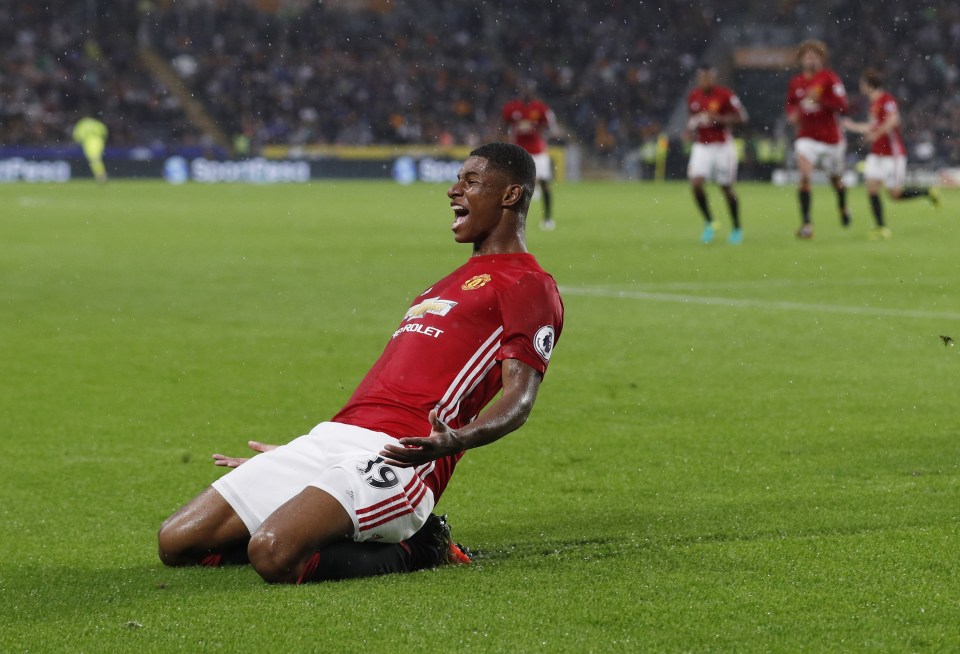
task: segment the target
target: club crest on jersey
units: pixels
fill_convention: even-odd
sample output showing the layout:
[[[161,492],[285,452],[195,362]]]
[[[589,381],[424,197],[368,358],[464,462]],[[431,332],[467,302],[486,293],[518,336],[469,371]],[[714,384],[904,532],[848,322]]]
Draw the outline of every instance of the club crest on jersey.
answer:
[[[405,321],[420,319],[429,314],[433,314],[441,316],[445,316],[452,308],[456,306],[457,302],[442,299],[438,297],[426,299],[419,303],[409,308],[404,317]]]
[[[545,361],[549,361],[553,351],[555,342],[555,331],[553,326],[548,325],[540,328],[536,333],[533,340],[534,346],[536,351]]]
[[[466,291],[475,290],[482,287],[492,280],[491,276],[488,274],[481,274],[473,277],[466,281],[461,287],[461,289]]]

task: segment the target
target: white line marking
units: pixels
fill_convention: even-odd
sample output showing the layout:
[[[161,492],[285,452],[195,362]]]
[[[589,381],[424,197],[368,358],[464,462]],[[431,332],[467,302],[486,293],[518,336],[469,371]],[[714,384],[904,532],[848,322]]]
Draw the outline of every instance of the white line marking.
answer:
[[[607,291],[625,290],[630,291],[640,290],[653,292],[667,290],[696,292],[701,291],[710,291],[717,292],[733,290],[753,290],[773,288],[810,288],[814,282],[806,280],[764,279],[749,281],[736,281],[728,280],[689,282],[666,282],[643,284],[634,283],[610,284],[599,287],[585,287],[589,288],[601,288]],[[896,281],[901,283],[905,280],[888,278],[868,278],[833,280],[820,280],[816,282],[819,286],[833,288],[837,287],[872,286],[888,288]],[[954,278],[924,278],[911,280],[912,284],[938,285],[946,286],[954,283]]]
[[[629,291],[590,287],[565,287],[560,287],[561,294],[621,299],[626,299],[735,307],[750,307],[800,311],[896,317],[960,320],[960,313],[915,310],[889,309],[882,308],[818,304],[812,304],[793,302],[699,296],[638,291]]]

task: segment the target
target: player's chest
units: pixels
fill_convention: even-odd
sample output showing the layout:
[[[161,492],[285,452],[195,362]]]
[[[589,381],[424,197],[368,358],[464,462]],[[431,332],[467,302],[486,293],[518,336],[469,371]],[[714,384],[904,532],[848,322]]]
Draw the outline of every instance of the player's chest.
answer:
[[[452,330],[462,334],[470,331],[487,332],[501,322],[497,290],[490,273],[477,273],[438,283],[416,298],[403,316],[400,327],[400,333],[413,332],[438,337]]]
[[[799,99],[806,97],[817,99],[826,94],[830,93],[833,87],[832,78],[822,75],[816,75],[810,79],[804,78],[800,80],[795,84],[793,94]]]
[[[510,117],[513,122],[538,122],[543,119],[544,113],[539,107],[526,106],[528,107],[517,107],[510,113]]]
[[[707,111],[715,113],[719,112],[724,108],[725,100],[724,96],[717,94],[707,94],[699,93],[693,95],[690,99],[689,104],[689,108],[692,113],[697,113]]]

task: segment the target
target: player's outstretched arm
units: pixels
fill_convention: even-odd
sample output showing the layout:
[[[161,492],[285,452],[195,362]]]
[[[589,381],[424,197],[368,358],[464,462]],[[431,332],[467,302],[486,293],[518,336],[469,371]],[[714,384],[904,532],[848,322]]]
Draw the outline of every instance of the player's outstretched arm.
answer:
[[[434,410],[430,412],[431,432],[428,437],[413,437],[400,439],[397,444],[386,444],[380,454],[387,464],[402,467],[411,467],[491,443],[519,428],[527,420],[534,404],[542,377],[541,373],[527,364],[515,359],[508,359],[503,362],[502,373],[503,392],[499,398],[485,410],[477,420],[457,430],[451,428],[440,420]]]
[[[867,134],[871,129],[871,124],[868,122],[860,122],[847,118],[842,118],[841,123],[842,127],[847,131],[859,134]]]
[[[214,465],[235,468],[248,461],[250,457],[231,457],[217,453],[213,453]],[[252,441],[248,441],[248,446],[257,453],[267,452],[277,448],[279,445],[271,444],[266,444],[251,440]]]

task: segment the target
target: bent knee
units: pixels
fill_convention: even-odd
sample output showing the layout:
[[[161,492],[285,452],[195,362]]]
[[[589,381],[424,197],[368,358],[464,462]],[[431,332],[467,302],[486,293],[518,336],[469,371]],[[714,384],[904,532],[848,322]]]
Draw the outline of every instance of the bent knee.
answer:
[[[272,532],[259,531],[252,536],[249,542],[247,550],[248,557],[252,566],[261,577],[268,583],[296,583],[299,573],[299,561],[284,547],[277,535]]]
[[[186,555],[189,550],[186,536],[175,524],[171,524],[171,521],[167,521],[162,525],[158,531],[158,554],[161,561],[164,565],[171,566],[181,566],[189,564]]]

